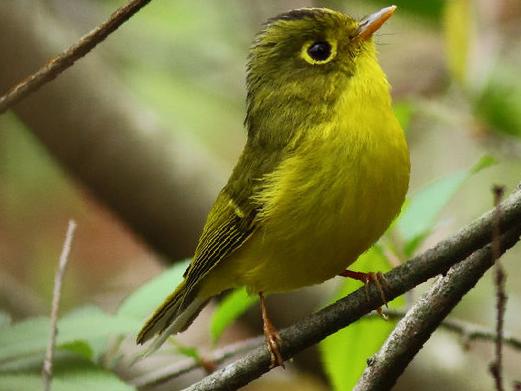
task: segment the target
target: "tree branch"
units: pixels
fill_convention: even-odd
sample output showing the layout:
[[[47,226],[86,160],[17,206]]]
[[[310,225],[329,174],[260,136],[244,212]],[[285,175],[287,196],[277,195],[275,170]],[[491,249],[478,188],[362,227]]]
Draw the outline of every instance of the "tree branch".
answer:
[[[132,384],[140,389],[145,389],[168,381],[191,371],[202,367],[200,362],[193,358],[187,358],[168,366],[146,374],[131,380]],[[495,342],[497,338],[496,334],[493,330],[462,320],[449,318],[442,321],[439,326],[462,337],[466,346],[473,341],[479,340],[491,342]],[[232,357],[249,351],[264,344],[264,336],[259,336],[228,345],[214,351],[203,357],[214,364],[219,364]],[[514,349],[521,351],[521,339],[509,334],[503,335],[504,344],[509,346]],[[404,311],[392,309],[386,309],[382,311],[389,319],[396,320],[400,320],[408,314]],[[371,318],[380,318],[380,314],[372,313],[365,316]]]
[[[55,277],[52,301],[50,324],[51,330],[42,370],[43,391],[48,391],[51,389],[52,373],[53,358],[57,334],[57,328],[58,314],[64,276],[67,265],[76,227],[76,222],[70,219],[68,226]]]
[[[442,321],[439,326],[449,331],[457,334],[461,336],[466,347],[472,341],[480,340],[491,342],[495,342],[497,339],[496,331],[479,325],[458,319],[447,318]],[[503,340],[505,344],[516,350],[521,351],[521,339],[507,333],[503,335]],[[399,321],[408,314],[405,311],[390,309],[386,309],[382,312],[390,319]],[[380,316],[376,314],[368,314],[367,317],[374,318]]]
[[[452,267],[445,276],[439,279],[417,302],[399,322],[378,353],[368,360],[368,366],[354,389],[355,391],[380,390],[390,390],[398,378],[444,319],[461,300],[466,293],[473,288],[486,271],[494,265],[494,258],[491,243],[485,247],[475,252],[465,260]],[[502,245],[509,247],[517,241],[521,230],[510,230],[501,240]],[[503,254],[504,247],[499,251]]]
[[[387,299],[391,300],[430,278],[446,272],[451,267],[482,247],[490,243],[494,211],[492,210],[447,239],[409,261],[385,274]],[[329,335],[352,323],[370,311],[381,305],[380,293],[372,284],[367,291],[361,288],[335,303],[305,318],[300,322],[281,331],[281,353],[286,360],[304,349],[317,343]],[[270,364],[270,356],[265,346],[260,346],[235,362],[217,371],[186,389],[190,391],[199,390],[223,390],[236,389],[248,383],[269,370]],[[504,233],[502,237],[502,250],[504,251],[517,241],[521,232],[521,190],[519,189],[501,204],[500,224]]]
[[[0,114],[4,113],[7,109],[31,93],[37,90],[44,84],[55,79],[58,75],[71,66],[79,59],[84,56],[98,44],[106,38],[143,7],[152,0],[132,0],[127,4],[114,12],[109,19],[84,36],[75,44],[50,61],[36,72],[9,90],[4,96],[0,97]]]
[[[140,389],[144,389],[167,381],[182,375],[190,371],[201,367],[201,363],[197,360],[193,358],[187,358],[187,359],[177,362],[169,366],[165,367],[153,372],[147,373],[135,379],[131,380],[132,384]],[[246,352],[263,344],[264,340],[264,336],[259,336],[225,346],[212,352],[203,358],[214,364],[219,364],[232,357]]]
[[[499,222],[501,211],[499,204],[503,196],[504,188],[496,185],[493,190],[494,192],[494,200],[496,208],[495,218],[492,236],[492,255],[495,262],[495,275],[496,297],[496,309],[497,313],[496,320],[496,328],[495,359],[490,365],[490,370],[494,379],[496,391],[504,391],[503,370],[503,362],[504,324],[504,318],[507,298],[505,288],[506,274],[502,266],[500,258],[500,245],[498,239],[500,233]]]

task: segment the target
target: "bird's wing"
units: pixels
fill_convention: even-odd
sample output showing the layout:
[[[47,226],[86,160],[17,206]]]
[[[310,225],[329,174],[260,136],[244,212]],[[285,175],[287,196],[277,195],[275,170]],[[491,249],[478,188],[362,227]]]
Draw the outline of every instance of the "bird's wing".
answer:
[[[256,228],[255,219],[257,212],[255,208],[251,208],[247,211],[244,211],[236,204],[231,195],[227,193],[225,188],[219,195],[213,207],[208,216],[207,221],[195,252],[194,259],[184,274],[186,287],[187,292],[191,290],[202,278],[222,260],[231,254],[240,247],[249,238]]]
[[[186,292],[190,292],[201,280],[211,270],[220,262],[242,246],[254,232],[258,225],[257,213],[262,209],[262,205],[255,201],[255,196],[262,187],[263,178],[278,166],[283,152],[279,150],[268,151],[255,149],[247,145],[228,182],[219,195],[208,216],[207,221],[195,252],[194,259],[184,274],[186,286]]]

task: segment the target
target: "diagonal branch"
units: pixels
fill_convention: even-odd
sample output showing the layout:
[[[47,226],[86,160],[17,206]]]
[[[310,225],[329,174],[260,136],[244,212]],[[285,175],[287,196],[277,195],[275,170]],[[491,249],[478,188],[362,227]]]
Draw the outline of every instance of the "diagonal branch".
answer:
[[[197,360],[190,357],[163,368],[150,372],[131,380],[132,384],[139,389],[145,389],[152,386],[163,383],[198,368],[201,368],[201,363]],[[259,336],[234,343],[213,351],[209,354],[204,356],[205,359],[214,364],[220,364],[234,356],[244,353],[263,344],[264,336]]]
[[[74,66],[73,71],[63,73],[51,83],[12,107],[13,112],[72,178],[82,185],[79,189],[93,196],[158,253],[165,255],[164,262],[182,259],[191,255],[208,210],[225,179],[226,165],[187,134],[174,126],[162,123],[147,106],[135,99],[129,88],[103,60],[102,56],[94,50]],[[0,1],[0,91],[7,90],[15,80],[19,80],[36,70],[57,52],[56,47],[67,47],[69,40],[67,29],[41,7],[41,0]],[[190,197],[179,189],[190,189]]]
[[[449,268],[490,243],[494,209],[429,250],[387,273],[385,277],[387,298],[390,300],[406,292],[413,287],[439,274],[447,272]],[[287,359],[304,349],[317,343],[329,335],[352,323],[370,311],[381,305],[379,291],[372,285],[366,296],[366,290],[362,288],[333,304],[305,318],[300,322],[281,331],[281,354]],[[235,362],[223,368],[188,388],[189,391],[200,390],[224,390],[240,388],[269,370],[270,364],[270,356],[265,346],[260,346]],[[521,189],[520,188],[501,204],[500,226],[505,234],[501,237],[502,250],[505,251],[517,242],[521,233]]]
[[[31,93],[37,90],[44,84],[55,79],[58,75],[71,66],[79,59],[84,56],[98,44],[106,38],[143,7],[148,4],[151,0],[132,0],[127,4],[114,12],[107,21],[103,23],[90,32],[85,35],[75,44],[50,61],[36,72],[9,90],[4,96],[0,97],[0,114],[4,113],[7,109]]]
[[[389,390],[408,365],[445,318],[460,301],[465,294],[473,288],[486,271],[494,265],[495,256],[493,256],[492,243],[485,247],[477,251],[465,260],[452,267],[445,276],[439,279],[426,294],[425,293],[398,324],[377,354],[368,360],[368,366],[354,389],[355,391],[380,390]],[[512,244],[518,239],[520,230],[511,231],[503,237],[502,244],[508,246]]]

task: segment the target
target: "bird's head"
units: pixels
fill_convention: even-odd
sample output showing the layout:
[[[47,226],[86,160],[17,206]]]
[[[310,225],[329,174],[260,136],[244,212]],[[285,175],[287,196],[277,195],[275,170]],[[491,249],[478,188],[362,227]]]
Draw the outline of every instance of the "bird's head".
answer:
[[[322,116],[327,116],[328,106],[335,103],[339,96],[348,86],[349,80],[358,73],[361,67],[376,67],[379,71],[372,36],[395,11],[396,6],[389,6],[359,21],[344,13],[322,8],[305,8],[293,10],[270,19],[266,23],[263,29],[257,36],[251,49],[247,69],[248,108],[246,123],[250,134],[259,128],[267,127],[265,121],[276,127],[278,121],[282,124],[300,126],[295,121],[306,116],[312,116],[314,121],[319,121]]]

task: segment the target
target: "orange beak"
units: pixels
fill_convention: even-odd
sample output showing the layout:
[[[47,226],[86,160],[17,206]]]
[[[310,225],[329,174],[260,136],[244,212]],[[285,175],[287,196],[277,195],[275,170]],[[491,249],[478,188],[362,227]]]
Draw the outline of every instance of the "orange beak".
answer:
[[[392,5],[374,13],[365,18],[360,22],[357,37],[362,40],[366,40],[370,38],[393,14],[397,7],[398,6]]]

